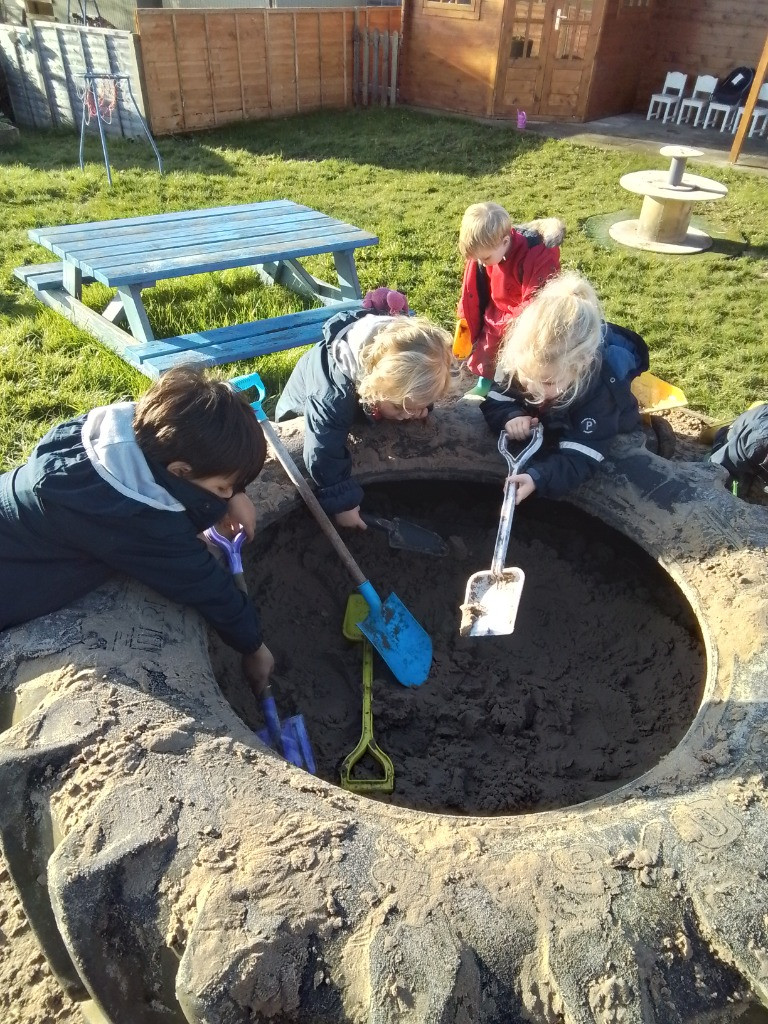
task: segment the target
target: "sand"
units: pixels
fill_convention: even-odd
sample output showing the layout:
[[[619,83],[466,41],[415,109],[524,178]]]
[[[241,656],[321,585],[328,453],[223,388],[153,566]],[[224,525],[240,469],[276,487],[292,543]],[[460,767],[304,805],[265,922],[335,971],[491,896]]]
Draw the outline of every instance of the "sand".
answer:
[[[468,639],[459,635],[459,609],[470,573],[490,567],[501,496],[499,486],[413,483],[368,487],[366,502],[381,515],[397,514],[444,534],[451,552],[443,559],[391,550],[385,535],[370,531],[349,536],[350,547],[383,598],[394,592],[433,639],[433,667],[427,683],[415,689],[399,685],[378,653],[374,660],[374,725],[377,742],[396,764],[396,788],[390,802],[438,812],[492,814],[538,811],[577,803],[600,795],[642,774],[678,743],[699,706],[706,665],[695,621],[669,577],[634,545],[568,504],[540,500],[524,503],[516,513],[507,564],[520,567],[527,577],[513,635]],[[360,736],[361,649],[343,637],[339,612],[352,588],[346,572],[304,509],[268,531],[245,560],[253,592],[260,594],[266,640],[276,657],[275,694],[283,714],[303,714],[322,777],[337,782],[339,763]],[[260,711],[250,694],[240,691],[236,657],[214,641],[215,663],[224,692],[252,727],[262,726]],[[293,570],[298,556],[303,570],[298,578]]]

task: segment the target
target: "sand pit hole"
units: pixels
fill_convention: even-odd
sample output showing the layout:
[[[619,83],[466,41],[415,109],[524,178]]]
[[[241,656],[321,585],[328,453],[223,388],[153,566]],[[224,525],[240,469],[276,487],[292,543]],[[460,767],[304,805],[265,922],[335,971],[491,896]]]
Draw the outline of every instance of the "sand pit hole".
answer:
[[[602,795],[643,774],[679,743],[701,703],[706,667],[703,643],[693,611],[669,576],[640,548],[599,521],[562,502],[528,501],[516,511],[507,564],[524,569],[526,580],[514,634],[501,638],[461,638],[458,629],[467,576],[491,565],[502,487],[473,483],[409,481],[366,488],[366,509],[385,516],[398,515],[434,530],[450,541],[451,555],[438,559],[391,550],[385,535],[372,531],[343,535],[382,599],[394,592],[433,638],[434,658],[431,676],[423,686],[409,690],[396,682],[377,654],[374,664],[374,729],[376,740],[396,765],[396,789],[387,801],[428,811],[490,815],[536,811],[567,806]],[[355,589],[345,569],[307,511],[302,508],[259,535],[246,556],[246,576],[262,615],[266,640],[278,662],[273,686],[281,715],[303,714],[323,779],[337,784],[339,765],[360,739],[362,650],[341,635],[346,596]],[[214,638],[211,658],[223,691],[239,715],[254,729],[263,726],[259,705],[240,682],[236,656]]]

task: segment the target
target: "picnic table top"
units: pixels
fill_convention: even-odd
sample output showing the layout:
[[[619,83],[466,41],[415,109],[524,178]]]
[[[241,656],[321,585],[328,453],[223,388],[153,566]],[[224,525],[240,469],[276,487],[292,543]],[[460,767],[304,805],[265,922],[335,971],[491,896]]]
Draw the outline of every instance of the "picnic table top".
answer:
[[[162,279],[271,262],[323,253],[347,251],[378,243],[377,236],[315,210],[288,200],[276,200],[258,203],[169,213],[140,217],[30,229],[30,237],[88,276],[110,287],[133,286],[147,287]]]

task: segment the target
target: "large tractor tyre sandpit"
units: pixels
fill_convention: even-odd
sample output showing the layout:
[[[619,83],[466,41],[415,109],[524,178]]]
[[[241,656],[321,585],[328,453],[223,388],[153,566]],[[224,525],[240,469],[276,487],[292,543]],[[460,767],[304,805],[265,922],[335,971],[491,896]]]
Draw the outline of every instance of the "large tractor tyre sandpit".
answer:
[[[117,1024],[273,1022],[391,1024],[680,1022],[720,1020],[727,1007],[750,1000],[768,1004],[766,736],[768,723],[763,695],[768,665],[768,524],[763,511],[732,498],[711,466],[669,463],[621,437],[598,478],[571,497],[570,502],[631,538],[662,564],[695,611],[708,656],[704,697],[694,721],[675,749],[641,777],[606,796],[559,811],[489,818],[427,813],[359,798],[290,766],[262,746],[222,697],[211,667],[206,629],[197,616],[128,581],[115,581],[75,605],[0,636],[0,834],[7,865],[34,931],[59,981],[89,1019]],[[474,405],[463,403],[417,432],[387,427],[354,439],[354,457],[362,482],[388,478],[500,482],[503,470]],[[270,461],[252,491],[265,529],[297,508],[298,499],[278,466]],[[282,432],[295,454],[301,450],[300,425]]]

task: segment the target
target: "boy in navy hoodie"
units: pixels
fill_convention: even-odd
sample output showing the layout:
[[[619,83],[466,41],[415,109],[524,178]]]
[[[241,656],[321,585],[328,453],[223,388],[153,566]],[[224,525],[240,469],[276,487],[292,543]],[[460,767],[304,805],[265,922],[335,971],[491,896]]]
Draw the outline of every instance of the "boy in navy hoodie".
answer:
[[[242,525],[252,538],[256,512],[243,490],[261,471],[266,455],[265,437],[245,399],[225,383],[207,379],[196,369],[180,367],[169,371],[137,402],[122,402],[94,409],[47,432],[23,466],[0,476],[0,630],[58,609],[98,587],[117,570],[132,576],[170,599],[196,608],[228,644],[241,653],[244,676],[258,691],[267,685],[274,662],[263,640],[257,611],[198,535],[212,524]]]

